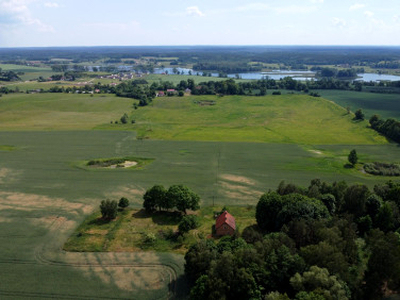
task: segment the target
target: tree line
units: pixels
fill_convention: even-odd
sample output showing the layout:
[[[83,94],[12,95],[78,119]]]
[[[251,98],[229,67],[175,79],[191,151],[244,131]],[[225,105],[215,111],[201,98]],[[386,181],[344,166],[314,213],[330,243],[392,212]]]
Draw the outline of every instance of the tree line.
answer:
[[[388,138],[398,143],[400,143],[400,122],[392,118],[386,119],[387,120],[381,119],[378,115],[374,115],[369,119],[370,127],[383,135]]]
[[[315,300],[330,299],[380,299],[386,294],[400,292],[400,183],[389,182],[377,185],[371,191],[367,186],[358,184],[349,185],[343,181],[330,184],[315,178],[306,188],[282,181],[275,191],[270,191],[262,195],[256,207],[256,218],[257,224],[244,229],[239,238],[231,237],[223,237],[217,243],[209,239],[201,240],[190,248],[185,255],[185,272],[191,284],[191,299],[311,299]]]

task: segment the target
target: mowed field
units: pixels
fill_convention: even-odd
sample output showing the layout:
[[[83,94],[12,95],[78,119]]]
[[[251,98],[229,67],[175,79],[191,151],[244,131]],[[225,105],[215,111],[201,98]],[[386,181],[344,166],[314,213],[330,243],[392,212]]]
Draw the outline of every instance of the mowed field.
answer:
[[[353,183],[362,182],[370,186],[389,179],[369,176],[356,169],[343,168],[350,150],[356,148],[362,161],[399,161],[400,148],[387,142],[372,131],[365,128],[366,123],[353,123],[344,109],[322,99],[303,96],[290,96],[257,98],[223,97],[190,97],[157,99],[152,107],[132,109],[133,100],[113,97],[90,97],[86,95],[44,94],[28,95],[3,95],[0,101],[0,258],[2,269],[0,276],[0,298],[5,299],[58,298],[79,299],[109,299],[113,298],[162,299],[182,296],[187,291],[183,276],[183,256],[169,253],[140,252],[80,253],[61,251],[63,244],[85,218],[98,208],[100,201],[107,198],[116,200],[125,195],[134,208],[140,208],[144,191],[155,184],[185,184],[201,196],[201,206],[216,205],[255,205],[261,194],[269,189],[275,189],[281,180],[306,186],[311,179],[318,178],[329,182],[343,180]],[[94,169],[80,168],[82,161],[99,158],[127,156],[153,158],[154,162],[141,169]],[[314,114],[331,119],[333,132],[343,138],[330,142],[317,136],[332,133],[322,131],[323,125]],[[112,120],[118,119],[125,112],[132,114],[138,124],[108,124]],[[269,138],[261,128],[269,126],[277,132]],[[217,105],[205,106],[198,103],[204,100],[215,100]],[[136,129],[139,135],[147,135],[150,139],[137,139]],[[315,131],[320,133],[302,134],[301,126],[309,132]],[[255,133],[248,138],[249,131],[246,127],[253,127]],[[281,140],[275,138],[280,132],[286,137]],[[91,130],[95,128],[119,130]],[[297,133],[290,134],[290,128]]]

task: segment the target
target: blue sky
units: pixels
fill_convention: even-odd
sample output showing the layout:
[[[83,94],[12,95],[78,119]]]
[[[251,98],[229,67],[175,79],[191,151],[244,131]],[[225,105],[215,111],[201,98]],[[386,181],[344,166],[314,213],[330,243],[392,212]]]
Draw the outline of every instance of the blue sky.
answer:
[[[109,1],[95,0],[0,0],[0,47],[51,46],[139,45],[400,45],[400,0],[269,0],[264,1],[212,0],[193,1],[189,0],[115,0]]]

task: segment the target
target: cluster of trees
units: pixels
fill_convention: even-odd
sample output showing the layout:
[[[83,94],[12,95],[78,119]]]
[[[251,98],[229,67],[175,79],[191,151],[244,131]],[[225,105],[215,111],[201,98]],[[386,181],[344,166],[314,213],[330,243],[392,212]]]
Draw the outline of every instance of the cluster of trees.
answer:
[[[155,98],[156,94],[154,89],[146,85],[139,81],[134,80],[130,82],[124,82],[120,84],[115,87],[115,94],[120,97],[124,97],[131,98],[139,100],[139,106],[145,106],[149,104]]]
[[[251,65],[245,62],[236,61],[232,61],[222,60],[224,61],[208,62],[200,62],[193,65],[193,70],[199,70],[212,71],[224,73],[233,73],[252,72],[261,71],[261,66],[259,66]]]
[[[400,291],[400,183],[389,182],[385,184],[378,185],[371,191],[364,185],[349,185],[343,181],[330,184],[316,179],[306,188],[281,182],[276,191],[270,191],[261,196],[256,208],[257,226],[251,226],[244,229],[239,238],[224,237],[217,243],[211,240],[201,240],[190,248],[185,256],[185,273],[192,284],[191,299],[369,299],[381,299],[385,293]]]
[[[190,189],[183,185],[173,185],[166,189],[161,185],[155,185],[146,191],[143,197],[143,207],[148,213],[152,213],[158,209],[159,211],[164,210],[168,210],[176,208],[178,211],[182,212],[186,215],[186,210],[198,210],[199,208],[200,197]]]
[[[357,77],[357,73],[363,73],[364,69],[363,68],[359,69],[353,69],[355,68],[348,69],[338,70],[334,68],[320,68],[316,67],[318,68],[313,68],[310,70],[316,71],[318,71],[317,72],[316,76],[320,78],[320,77],[325,78],[349,79],[353,79]]]
[[[22,79],[18,76],[18,74],[13,71],[2,71],[1,67],[0,69],[0,81],[18,81]]]
[[[381,119],[378,115],[373,115],[369,120],[369,121],[371,128],[375,130],[390,139],[398,143],[400,143],[400,122],[394,119],[390,118],[386,120]]]
[[[127,198],[123,197],[117,202],[116,200],[112,200],[106,199],[108,200],[102,200],[100,205],[100,209],[102,217],[102,219],[109,221],[116,218],[118,213],[118,206],[121,210],[129,206],[129,201]]]

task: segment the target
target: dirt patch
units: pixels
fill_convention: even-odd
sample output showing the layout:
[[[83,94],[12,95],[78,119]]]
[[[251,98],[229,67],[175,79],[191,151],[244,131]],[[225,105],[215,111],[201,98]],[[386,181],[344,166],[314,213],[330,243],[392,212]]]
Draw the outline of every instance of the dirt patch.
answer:
[[[253,180],[243,176],[239,176],[230,174],[224,174],[220,177],[224,180],[233,182],[238,183],[250,185],[256,185],[256,182]]]
[[[12,182],[16,180],[16,178],[20,173],[19,171],[15,171],[11,169],[6,168],[2,168],[1,170],[0,168],[0,184],[2,184]]]
[[[82,203],[70,202],[64,199],[60,198],[52,198],[45,196],[41,195],[29,194],[14,192],[0,192],[0,209],[11,209],[23,211],[46,210],[50,208],[52,209],[56,209],[77,215],[90,213],[92,210],[92,206]]]
[[[146,191],[144,188],[136,186],[121,186],[116,188],[111,192],[106,194],[106,197],[112,199],[116,198],[119,199],[122,197],[126,197],[129,199],[130,203],[140,204],[140,206],[143,202],[143,196]]]
[[[255,189],[244,186],[239,185],[235,185],[225,182],[221,182],[221,184],[220,184],[223,189],[223,191],[228,198],[235,199],[240,199],[240,203],[241,201],[246,199],[250,200],[258,199],[263,193],[260,191],[255,190]]]
[[[162,267],[148,267],[144,268],[131,266],[133,267],[93,267],[85,269],[85,275],[91,279],[94,275],[101,279],[106,284],[114,284],[121,290],[134,292],[138,288],[148,290],[161,289],[169,280],[168,275]]]
[[[119,164],[115,164],[108,167],[107,168],[115,169],[116,168],[127,168],[132,167],[137,165],[138,163],[134,161],[126,161],[124,162]]]
[[[318,150],[309,150],[309,152],[319,155],[322,155],[322,152]]]

